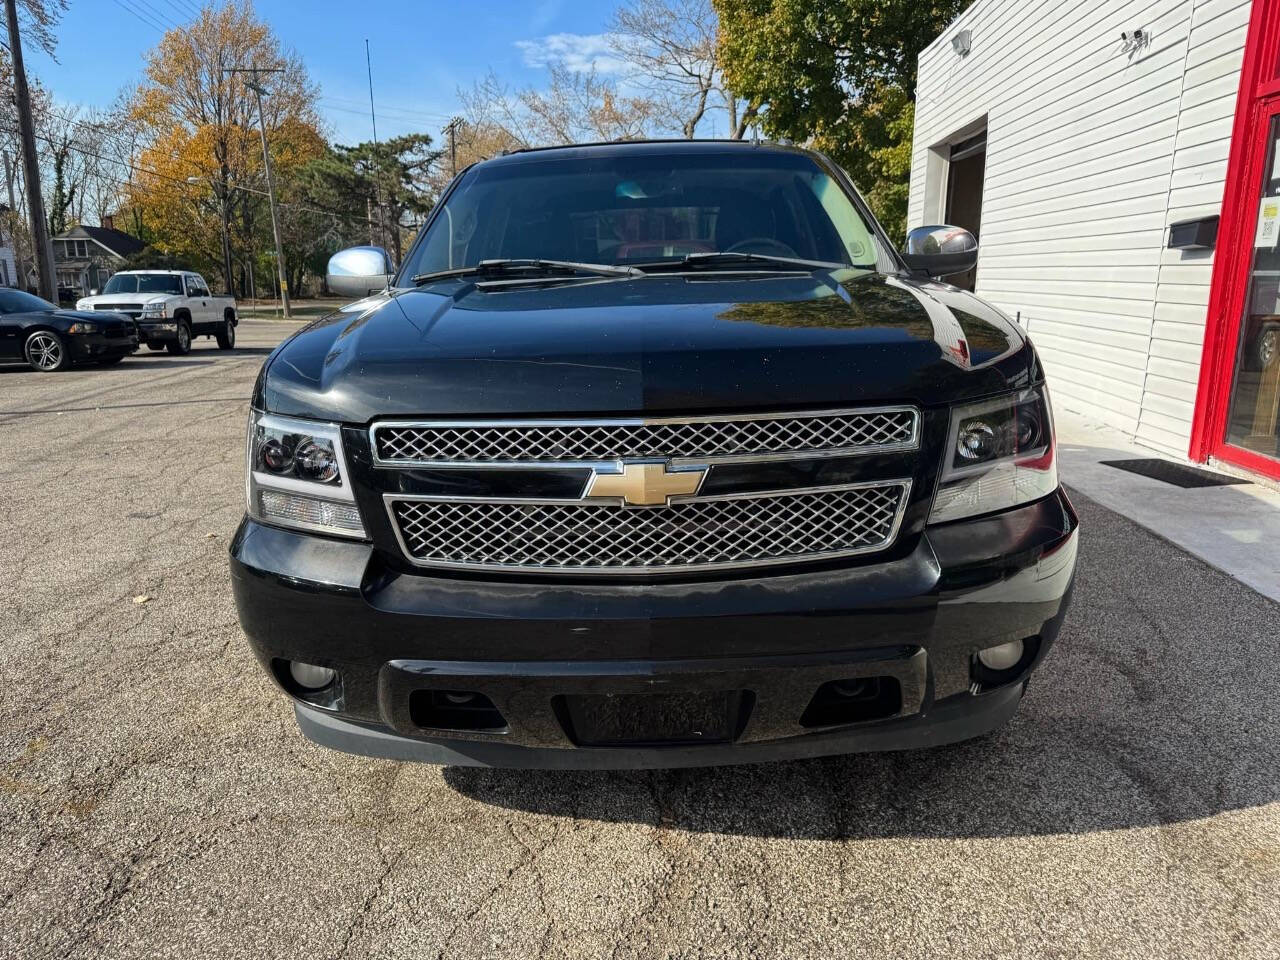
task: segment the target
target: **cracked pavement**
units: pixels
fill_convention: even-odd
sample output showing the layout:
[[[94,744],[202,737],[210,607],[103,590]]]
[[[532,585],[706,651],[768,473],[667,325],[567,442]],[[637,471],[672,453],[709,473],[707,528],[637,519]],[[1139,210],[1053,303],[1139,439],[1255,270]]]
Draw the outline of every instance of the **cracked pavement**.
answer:
[[[1280,955],[1280,607],[1118,516],[1077,496],[1084,527],[1075,606],[1057,646],[1010,727],[984,740],[935,750],[761,766],[642,773],[514,772],[433,768],[351,757],[313,747],[298,734],[289,705],[257,667],[237,626],[225,548],[242,512],[243,431],[247,397],[263,356],[291,325],[246,320],[237,352],[225,354],[201,340],[189,358],[142,354],[113,369],[46,375],[0,366],[0,597],[0,956],[25,958],[508,957],[994,957],[1275,958]]]

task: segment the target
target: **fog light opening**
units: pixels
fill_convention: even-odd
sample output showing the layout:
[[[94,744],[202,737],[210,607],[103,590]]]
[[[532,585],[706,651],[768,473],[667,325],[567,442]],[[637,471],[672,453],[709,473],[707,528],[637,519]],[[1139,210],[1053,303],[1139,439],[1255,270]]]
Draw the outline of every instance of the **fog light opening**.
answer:
[[[1008,670],[1017,665],[1022,658],[1024,651],[1024,645],[1022,639],[987,648],[978,652],[977,657],[981,664],[991,670],[1000,672]]]
[[[336,673],[333,669],[298,661],[289,661],[289,674],[293,681],[306,692],[315,692],[323,690],[332,684],[336,678]]]
[[[975,652],[971,661],[971,692],[976,695],[1008,684],[1022,678],[1038,655],[1041,643],[1038,635],[991,646]]]

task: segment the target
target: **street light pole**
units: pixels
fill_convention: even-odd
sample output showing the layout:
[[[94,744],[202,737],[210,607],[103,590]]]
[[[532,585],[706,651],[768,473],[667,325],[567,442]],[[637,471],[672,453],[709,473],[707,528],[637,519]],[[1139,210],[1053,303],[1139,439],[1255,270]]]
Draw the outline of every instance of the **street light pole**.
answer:
[[[286,318],[291,318],[291,308],[288,287],[288,276],[281,235],[279,216],[275,197],[265,119],[262,103],[263,90],[258,80],[259,74],[284,72],[282,68],[258,68],[231,68],[226,71],[230,73],[251,73],[254,79],[246,84],[247,88],[255,93],[259,116],[261,141],[264,155],[264,169],[276,254],[279,284],[283,313]]]
[[[22,54],[20,30],[15,0],[5,0],[11,60],[14,77],[14,92],[17,110],[33,243],[35,248],[33,258],[37,266],[39,295],[49,301],[57,302],[53,257],[41,190],[40,172],[35,140],[29,93]]]

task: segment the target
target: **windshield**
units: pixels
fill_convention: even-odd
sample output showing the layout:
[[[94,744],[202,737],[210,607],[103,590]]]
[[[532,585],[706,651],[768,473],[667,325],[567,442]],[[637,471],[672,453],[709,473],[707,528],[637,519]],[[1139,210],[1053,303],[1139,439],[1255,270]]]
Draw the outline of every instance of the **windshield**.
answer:
[[[103,294],[128,293],[159,293],[182,294],[181,278],[177,275],[154,273],[142,274],[116,274],[109,279],[103,290]]]
[[[475,167],[463,176],[410,256],[402,275],[408,277],[471,266],[490,259],[529,258],[625,265],[638,265],[715,252],[747,253],[893,270],[893,260],[841,186],[807,155],[750,150],[744,147],[723,153],[533,159]]]

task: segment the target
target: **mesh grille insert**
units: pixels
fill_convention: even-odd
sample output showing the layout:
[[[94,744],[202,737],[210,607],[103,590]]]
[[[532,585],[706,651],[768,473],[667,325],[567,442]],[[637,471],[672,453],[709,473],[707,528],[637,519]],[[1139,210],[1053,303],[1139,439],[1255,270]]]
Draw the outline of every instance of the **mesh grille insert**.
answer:
[[[699,569],[819,559],[884,549],[892,541],[909,482],[897,481],[870,486],[812,491],[771,493],[737,498],[688,500],[661,507],[630,509],[608,504],[546,503],[496,503],[455,500],[390,500],[390,511],[409,557],[422,565],[564,572],[628,572],[652,570]]]
[[[707,459],[913,445],[917,435],[917,411],[903,409],[683,422],[541,423],[511,425],[497,424],[386,424],[374,426],[374,447],[380,461],[391,464],[458,462],[466,463],[586,461],[597,462],[629,458],[668,458]]]

